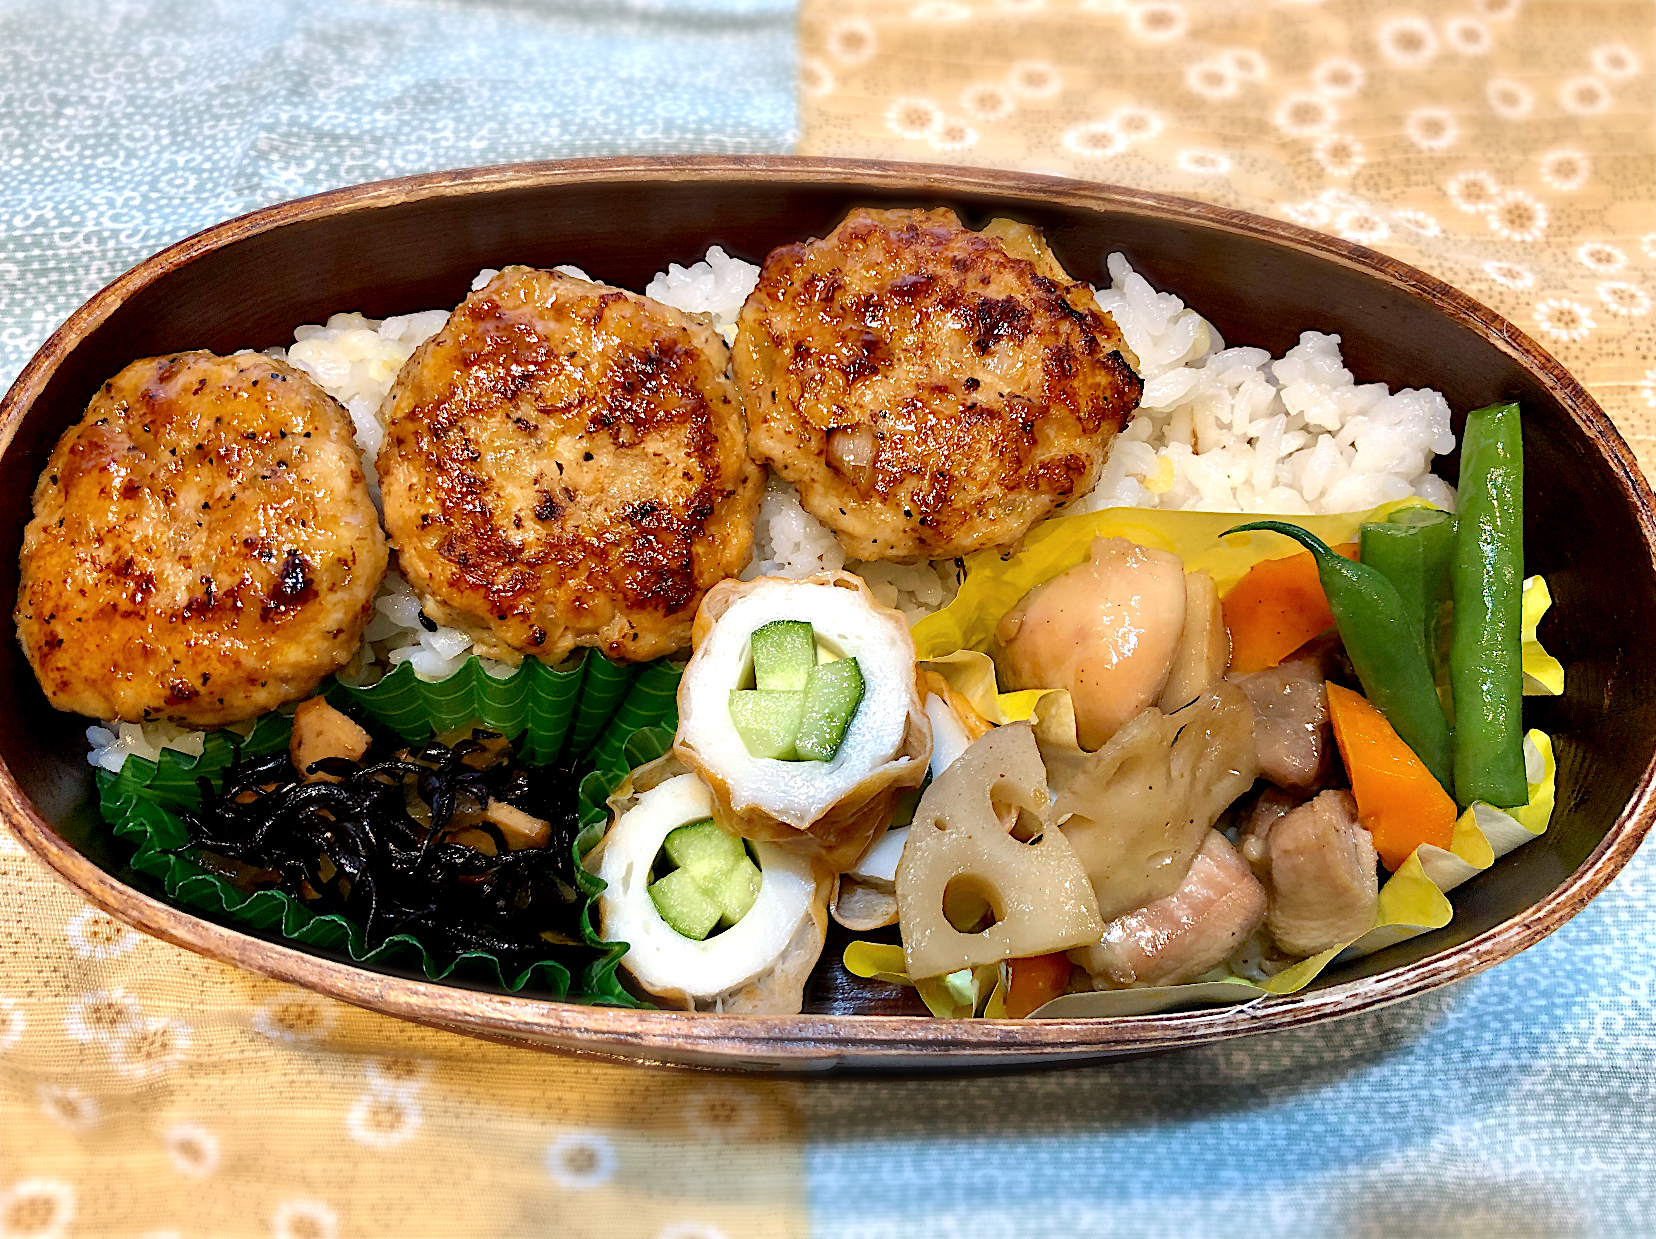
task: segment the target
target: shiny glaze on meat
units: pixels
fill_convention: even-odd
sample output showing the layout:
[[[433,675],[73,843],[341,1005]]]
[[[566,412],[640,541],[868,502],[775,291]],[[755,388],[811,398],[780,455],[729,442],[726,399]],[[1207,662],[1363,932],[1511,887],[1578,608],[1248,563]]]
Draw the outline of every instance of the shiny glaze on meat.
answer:
[[[1338,773],[1325,681],[1339,673],[1343,654],[1337,634],[1332,633],[1312,639],[1277,666],[1256,672],[1233,673],[1229,678],[1246,692],[1255,713],[1255,736],[1261,774],[1277,786],[1304,799],[1326,786],[1332,776]]]
[[[367,489],[347,412],[301,372],[261,355],[190,352],[136,361],[99,389],[81,421],[61,436],[35,489],[34,518],[25,531],[16,619],[20,640],[51,704],[97,718],[139,721],[159,718],[204,727],[248,718],[307,695],[356,651],[386,566],[386,545]]]
[[[797,487],[804,507],[833,530],[849,555],[866,560],[915,561],[1016,544],[1033,524],[1094,484],[1114,436],[1136,409],[1142,388],[1126,344],[1086,284],[1071,282],[1033,229],[1000,220],[979,233],[963,228],[951,210],[856,210],[825,239],[774,250],[741,314],[734,368],[749,417],[751,451]]]
[[[388,433],[378,461],[387,525],[401,567],[431,619],[471,632],[481,654],[516,663],[524,653],[555,663],[577,646],[595,646],[614,658],[644,661],[688,647],[695,610],[707,588],[742,569],[749,557],[762,473],[748,460],[742,413],[726,373],[729,351],[710,326],[675,309],[623,290],[550,271],[508,268],[458,306],[444,327],[409,357],[381,412]]]
[[[1070,957],[1089,971],[1097,988],[1180,984],[1194,979],[1229,958],[1258,927],[1266,915],[1267,892],[1240,855],[1219,831],[1209,831],[1178,890],[1109,922],[1099,945],[1072,952]]]

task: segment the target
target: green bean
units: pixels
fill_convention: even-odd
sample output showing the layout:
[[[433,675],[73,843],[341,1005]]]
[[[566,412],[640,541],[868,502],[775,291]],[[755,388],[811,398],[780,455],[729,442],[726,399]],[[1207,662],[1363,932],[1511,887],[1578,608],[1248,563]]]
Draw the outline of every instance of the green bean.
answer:
[[[1454,750],[1455,789],[1463,807],[1475,800],[1503,807],[1522,805],[1528,797],[1522,746],[1522,668],[1521,605],[1523,577],[1523,461],[1519,405],[1511,403],[1470,412],[1462,438],[1458,513],[1452,572],[1454,603],[1449,674],[1457,720]]]
[[[1427,660],[1420,629],[1388,577],[1372,566],[1344,559],[1308,530],[1276,520],[1238,525],[1225,533],[1264,530],[1290,537],[1311,551],[1316,561],[1320,581],[1346,651],[1367,696],[1442,785],[1449,791],[1453,765],[1450,733]]]
[[[1410,616],[1422,634],[1423,645],[1436,683],[1443,678],[1439,674],[1439,630],[1442,611],[1451,598],[1450,569],[1453,557],[1454,527],[1452,515],[1430,508],[1406,508],[1392,514],[1386,523],[1367,523],[1360,529],[1360,561],[1379,569],[1396,588]]]

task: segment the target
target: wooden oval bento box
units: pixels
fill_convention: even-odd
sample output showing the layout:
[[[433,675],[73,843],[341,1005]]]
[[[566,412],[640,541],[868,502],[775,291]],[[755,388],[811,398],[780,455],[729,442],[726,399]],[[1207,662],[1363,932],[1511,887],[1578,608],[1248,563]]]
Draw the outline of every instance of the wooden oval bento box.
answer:
[[[175,944],[399,1018],[512,1044],[642,1061],[779,1071],[987,1069],[1145,1053],[1353,1015],[1471,975],[1532,945],[1579,911],[1625,864],[1651,824],[1656,720],[1656,512],[1628,446],[1582,386],[1512,324],[1431,276],[1361,247],[1270,219],[1138,191],[1031,175],[898,164],[764,157],[693,157],[577,161],[438,173],[335,191],[236,218],[179,243],[127,272],[76,312],[33,358],[0,405],[0,598],[16,597],[19,547],[35,479],[56,439],[103,382],[135,358],[182,349],[263,349],[291,340],[293,327],[347,307],[377,317],[458,303],[480,267],[574,263],[635,289],[670,261],[693,262],[712,244],[754,262],[778,245],[827,233],[851,206],[953,206],[972,227],[1000,214],[1039,225],[1068,271],[1096,278],[1103,253],[1118,248],[1155,284],[1199,308],[1229,340],[1283,352],[1307,328],[1339,333],[1349,367],[1365,381],[1441,390],[1457,412],[1504,400],[1523,402],[1528,572],[1546,574],[1555,602],[1542,636],[1569,671],[1567,695],[1532,705],[1532,722],[1557,737],[1559,803],[1549,832],[1456,890],[1451,925],[1325,972],[1309,990],[1244,1006],[1101,1020],[943,1021],[843,972],[832,936],[801,1015],[759,1017],[600,1008],[444,985],[365,968],[193,915],[163,901],[157,883],[133,871],[95,806],[81,719],[48,708],[7,624],[0,650],[0,806],[27,846],[90,899],[127,922]]]

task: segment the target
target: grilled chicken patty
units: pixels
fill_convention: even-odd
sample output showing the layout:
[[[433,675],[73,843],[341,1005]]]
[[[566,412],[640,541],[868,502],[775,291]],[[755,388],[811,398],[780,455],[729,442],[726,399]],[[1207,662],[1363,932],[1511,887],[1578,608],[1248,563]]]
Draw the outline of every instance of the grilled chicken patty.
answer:
[[[1142,386],[1129,362],[1135,362],[1112,318],[1100,311],[1089,286],[1071,281],[1032,228],[999,219],[979,233],[964,228],[951,210],[854,210],[827,238],[775,249],[740,316],[734,368],[750,424],[750,451],[797,487],[804,507],[833,530],[849,556],[906,562],[960,556],[982,548],[1011,546],[1059,504],[1093,487],[1114,436],[1136,409]]]
[[[25,531],[15,623],[25,652],[53,706],[104,719],[171,721],[200,728],[245,719],[311,694],[323,678],[345,664],[357,650],[388,560],[386,545],[368,493],[347,412],[302,373],[262,355],[189,352],[134,362],[97,392],[81,421],[60,438],[34,491],[34,517]]]
[[[516,663],[524,653],[555,663],[577,646],[594,646],[616,659],[647,660],[688,647],[695,610],[707,589],[747,564],[762,475],[748,458],[742,413],[727,373],[728,349],[707,323],[637,294],[553,272],[517,267],[507,269],[457,307],[444,328],[411,355],[381,410],[387,436],[378,461],[387,526],[403,572],[434,621],[466,630],[482,655]]]

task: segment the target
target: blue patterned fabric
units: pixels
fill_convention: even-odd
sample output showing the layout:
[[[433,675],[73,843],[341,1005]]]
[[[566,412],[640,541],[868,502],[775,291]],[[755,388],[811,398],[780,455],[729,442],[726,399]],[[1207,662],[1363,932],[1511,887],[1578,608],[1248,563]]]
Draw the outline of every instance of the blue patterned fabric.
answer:
[[[135,261],[198,229],[259,206],[341,185],[449,167],[606,154],[787,151],[795,139],[793,0],[109,0],[7,0],[0,8],[0,382],[8,384],[36,347],[75,306]]]

